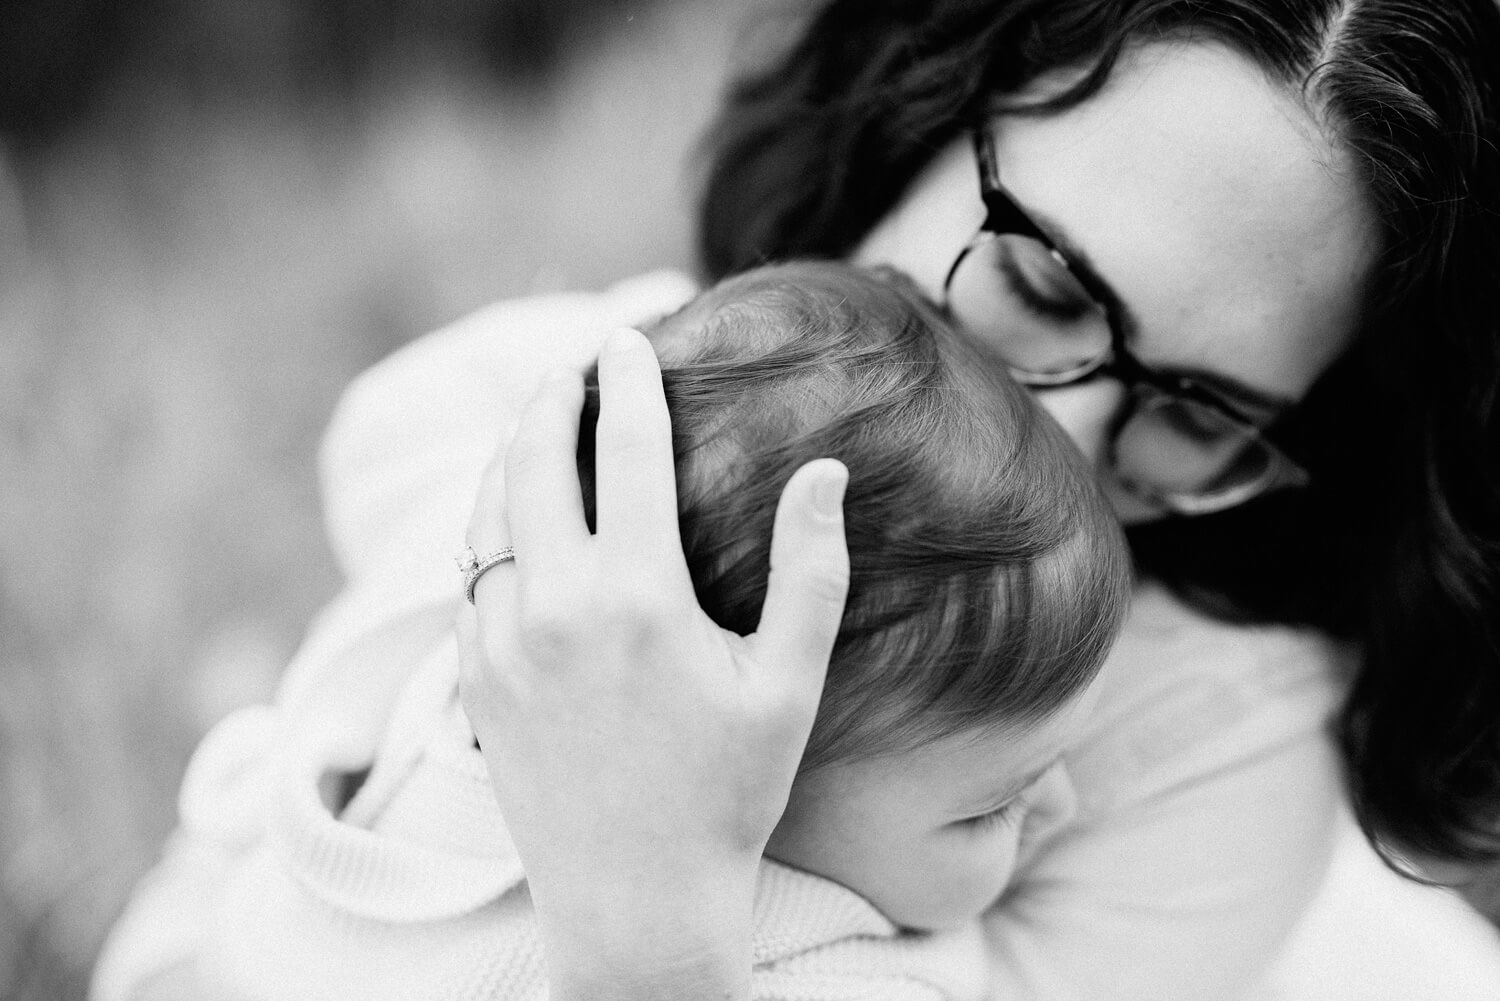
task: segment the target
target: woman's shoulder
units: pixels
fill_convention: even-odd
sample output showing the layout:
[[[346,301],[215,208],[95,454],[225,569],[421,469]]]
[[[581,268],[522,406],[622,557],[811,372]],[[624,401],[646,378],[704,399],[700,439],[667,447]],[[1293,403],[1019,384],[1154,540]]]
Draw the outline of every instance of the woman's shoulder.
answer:
[[[1345,696],[1352,652],[1316,630],[1276,625],[1244,625],[1218,620],[1190,607],[1159,585],[1144,583],[1136,589],[1128,621],[1100,676],[1101,694],[1086,736],[1069,766],[1095,792],[1110,798],[1148,796],[1260,756],[1295,740],[1324,740],[1328,722]]]
[[[409,555],[454,551],[459,545],[482,470],[510,429],[544,373],[560,367],[585,368],[595,357],[603,336],[616,327],[641,325],[678,307],[696,291],[692,280],[678,272],[656,272],[623,281],[604,291],[559,293],[502,301],[477,311],[398,350],[355,379],[341,397],[325,435],[320,457],[320,476],[330,541],[344,571],[352,580],[378,561],[398,573],[414,571]]]
[[[577,351],[592,357],[602,332],[621,325],[638,326],[679,307],[698,290],[692,279],[680,271],[662,270],[626,278],[600,291],[562,291],[500,300],[483,307],[403,347],[368,371],[363,378],[419,366],[422,362],[451,353],[480,354],[497,351],[543,356],[549,361],[568,359]]]
[[[1135,588],[1128,620],[1109,659],[1116,687],[1193,685],[1197,683],[1237,684],[1270,691],[1314,679],[1336,678],[1347,653],[1340,644],[1314,628],[1279,624],[1249,624],[1223,620],[1193,607],[1161,585],[1147,580]]]
[[[325,455],[361,433],[383,409],[395,407],[407,418],[421,417],[415,410],[413,392],[434,399],[464,402],[468,395],[490,389],[503,391],[526,374],[567,366],[583,367],[592,361],[605,333],[618,326],[638,326],[677,308],[696,292],[689,276],[677,271],[658,271],[626,279],[601,292],[561,292],[497,301],[409,343],[356,377],[342,395],[325,441]]]

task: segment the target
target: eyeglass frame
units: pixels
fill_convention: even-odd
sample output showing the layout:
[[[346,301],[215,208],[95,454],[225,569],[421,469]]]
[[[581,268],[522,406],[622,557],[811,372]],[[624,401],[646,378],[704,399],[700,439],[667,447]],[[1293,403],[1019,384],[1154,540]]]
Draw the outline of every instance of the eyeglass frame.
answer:
[[[958,253],[944,278],[941,305],[948,312],[952,281],[968,255],[989,239],[1010,235],[1034,239],[1063,267],[1101,310],[1111,339],[1108,348],[1098,357],[1061,373],[1039,373],[1006,365],[1013,379],[1031,389],[1043,390],[1083,384],[1101,377],[1115,377],[1128,391],[1144,385],[1169,399],[1189,401],[1204,405],[1246,433],[1248,441],[1258,441],[1268,454],[1268,473],[1261,478],[1211,496],[1160,491],[1122,479],[1122,484],[1132,493],[1184,515],[1211,513],[1231,508],[1272,490],[1306,485],[1311,475],[1264,434],[1263,427],[1220,395],[1188,376],[1162,371],[1145,364],[1127,348],[1116,297],[1089,269],[1078,267],[1000,181],[991,123],[986,121],[973,129],[971,135],[979,175],[980,195],[987,214],[975,234]],[[1132,391],[1127,408],[1114,423],[1110,444],[1112,453],[1120,433],[1139,407],[1141,394]]]

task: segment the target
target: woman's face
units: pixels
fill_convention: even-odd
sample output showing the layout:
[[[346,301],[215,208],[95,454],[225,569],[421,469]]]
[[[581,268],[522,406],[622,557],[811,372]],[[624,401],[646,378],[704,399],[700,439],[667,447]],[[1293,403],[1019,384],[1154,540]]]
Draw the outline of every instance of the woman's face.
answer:
[[[1295,98],[1243,57],[1216,44],[1160,43],[1125,54],[1102,92],[1075,108],[1046,117],[1006,117],[996,124],[996,149],[1000,178],[1010,192],[1056,241],[1087,262],[1119,299],[1132,352],[1153,368],[1184,374],[1223,392],[1261,423],[1297,401],[1350,342],[1378,248],[1378,222],[1351,173],[1348,154],[1330,143]],[[898,266],[936,297],[949,267],[984,217],[970,144],[961,139],[939,154],[854,254],[856,261]],[[1132,523],[1160,517],[1164,510],[1126,491],[1108,466],[1110,436],[1127,398],[1123,385],[1103,377],[1076,386],[1039,390],[1038,397],[1091,461],[1122,519]],[[1028,307],[1019,295],[1013,303],[1019,318]]]

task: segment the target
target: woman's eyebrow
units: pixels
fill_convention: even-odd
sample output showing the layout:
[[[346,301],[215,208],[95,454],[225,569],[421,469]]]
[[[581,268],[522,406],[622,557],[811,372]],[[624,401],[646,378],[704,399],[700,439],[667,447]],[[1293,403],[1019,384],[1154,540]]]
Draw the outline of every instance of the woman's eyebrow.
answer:
[[[1054,218],[1026,207],[1026,211],[1054,244],[1092,293],[1099,296],[1118,324],[1127,344],[1135,341],[1140,327],[1138,319],[1129,306],[1100,274],[1087,253]],[[1230,375],[1189,366],[1161,365],[1148,362],[1155,371],[1188,379],[1224,398],[1247,416],[1268,423],[1292,408],[1298,402],[1290,397],[1251,386]]]

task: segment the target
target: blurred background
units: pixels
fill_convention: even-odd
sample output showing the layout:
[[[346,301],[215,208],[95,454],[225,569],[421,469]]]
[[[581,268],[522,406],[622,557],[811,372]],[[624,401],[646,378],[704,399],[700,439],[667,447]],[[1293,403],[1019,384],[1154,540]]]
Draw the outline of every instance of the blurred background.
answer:
[[[207,726],[234,707],[266,698],[311,615],[338,585],[320,527],[314,475],[315,444],[347,379],[404,342],[495,298],[566,288],[591,288],[659,265],[691,266],[692,149],[732,68],[774,45],[798,0],[11,0],[0,3],[0,1000],[80,999],[102,935],[173,824],[175,793],[187,755]],[[1500,917],[1500,877],[1470,897]]]
[[[691,264],[692,147],[732,66],[778,30],[776,0],[9,0],[0,6],[0,628],[0,999],[81,999],[100,938],[173,823],[175,793],[187,755],[205,728],[231,708],[266,697],[311,615],[338,584],[320,530],[314,475],[315,443],[339,391],[351,376],[405,341],[498,297],[563,288],[591,288],[655,266]]]

